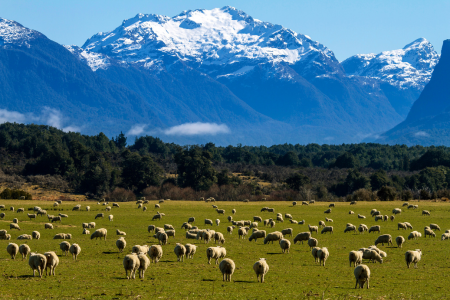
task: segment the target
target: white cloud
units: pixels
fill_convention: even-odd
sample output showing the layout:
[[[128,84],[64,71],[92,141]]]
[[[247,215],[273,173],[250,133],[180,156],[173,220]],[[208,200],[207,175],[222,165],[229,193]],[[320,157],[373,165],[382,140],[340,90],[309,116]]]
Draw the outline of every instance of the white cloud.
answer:
[[[18,112],[13,111],[9,111],[5,109],[0,109],[0,124],[3,123],[9,122],[14,123],[14,122],[19,123],[23,123],[26,121],[26,117],[25,115]]]
[[[145,127],[147,127],[147,125],[143,124],[135,124],[127,133],[127,135],[139,135],[143,133],[144,133]]]
[[[46,107],[45,106],[43,110],[42,111],[41,121],[44,121],[46,124],[56,128],[61,129],[62,127],[62,116],[60,111],[52,108]]]
[[[187,136],[194,135],[214,135],[222,133],[230,133],[230,130],[227,125],[223,124],[209,123],[195,122],[197,123],[186,123],[168,128],[163,130],[163,133],[167,135],[189,135]]]
[[[423,131],[419,131],[413,134],[415,135],[413,136],[418,137],[427,137],[431,136],[427,133]]]
[[[81,128],[76,126],[68,126],[63,128],[62,127],[62,131],[67,132],[80,132]]]

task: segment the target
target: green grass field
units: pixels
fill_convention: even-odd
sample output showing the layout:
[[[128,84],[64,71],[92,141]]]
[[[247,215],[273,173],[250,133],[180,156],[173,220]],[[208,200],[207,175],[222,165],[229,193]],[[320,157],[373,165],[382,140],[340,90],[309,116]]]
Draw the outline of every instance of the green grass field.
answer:
[[[95,202],[82,202],[82,210],[89,204],[91,211],[71,212],[76,203],[64,203],[58,207],[61,211],[53,211],[52,202],[1,200],[8,210],[4,219],[0,221],[0,229],[7,229],[12,241],[0,240],[0,299],[160,299],[281,299],[428,299],[448,299],[450,267],[449,255],[450,241],[441,241],[440,236],[445,230],[450,228],[449,203],[423,202],[413,201],[420,206],[418,210],[411,210],[401,207],[401,202],[378,202],[351,204],[338,202],[330,215],[323,214],[329,203],[318,203],[307,206],[292,206],[290,202],[262,202],[258,203],[226,202],[215,202],[219,207],[226,210],[225,216],[219,216],[210,203],[187,201],[165,201],[158,210],[167,215],[161,221],[150,221],[156,210],[153,201],[146,205],[149,209],[145,213],[133,203],[120,203],[120,208],[114,208],[109,212]],[[292,244],[290,254],[282,254],[278,243],[264,245],[261,239],[256,243],[238,239],[237,228],[231,236],[226,233],[226,227],[230,225],[226,219],[234,207],[237,211],[234,220],[252,220],[254,216],[260,216],[264,219],[274,217],[276,213],[260,212],[263,206],[274,207],[276,212],[292,214],[295,220],[306,220],[306,225],[291,224],[288,219],[272,228],[264,228],[268,233],[290,227],[294,229],[293,239],[297,233],[308,231],[307,224],[315,225],[326,216],[333,219],[334,234],[312,234],[319,242],[319,247],[327,247],[331,254],[324,268],[315,263],[307,244]],[[393,240],[400,234],[407,240],[402,249],[378,245],[387,255],[383,264],[363,262],[371,269],[370,289],[355,290],[354,268],[349,266],[348,257],[349,251],[372,245],[379,233],[363,234],[343,233],[346,223],[373,225],[381,225],[382,234],[391,233]],[[159,264],[151,264],[144,279],[126,280],[122,262],[124,256],[131,251],[133,244],[150,245],[158,243],[146,230],[149,224],[160,226],[171,223],[176,229],[176,237],[168,239],[170,244],[163,246],[164,254]],[[223,282],[221,274],[217,265],[207,263],[206,248],[215,244],[185,239],[185,231],[179,228],[191,215],[196,218],[195,225],[202,229],[206,227],[203,223],[205,218],[222,220],[220,226],[213,226],[214,230],[222,232],[226,239],[227,257],[235,261],[236,269],[231,282]],[[20,244],[27,243],[33,252],[55,251],[61,258],[54,277],[33,277],[27,260],[12,260],[5,249],[9,242]],[[47,210],[49,214],[64,213],[70,215],[60,224],[55,224],[54,230],[44,230],[45,216],[32,221],[27,218],[27,209],[37,205]],[[436,231],[437,238],[424,238],[408,241],[407,236],[411,230],[397,231],[397,222],[408,221],[413,225],[414,229],[423,233],[423,227],[436,222],[443,231]],[[60,240],[52,240],[55,233],[71,233],[73,237],[70,243],[78,243],[82,249],[78,261],[74,262],[70,256],[62,256],[59,247]],[[194,259],[185,259],[185,263],[178,263],[173,250],[176,242],[198,244],[198,249]],[[90,236],[82,235],[81,223],[95,221],[98,228],[105,228],[109,231],[106,241],[90,240]],[[257,282],[252,266],[260,258],[266,258],[270,269],[263,284]],[[421,248],[423,255],[417,269],[407,269],[404,257],[405,251]],[[394,207],[400,207],[404,211],[392,221],[376,222],[370,216],[371,209],[375,208],[390,216]],[[123,253],[119,253],[115,243],[117,239],[116,228],[126,232],[127,247]],[[37,229],[41,234],[41,239],[26,241],[16,239],[22,233],[30,234]],[[17,217],[22,231],[9,230],[9,223]],[[25,213],[9,212],[9,206],[25,208]],[[106,218],[94,220],[95,215],[103,210]],[[420,216],[423,209],[429,210],[432,216]],[[362,220],[357,218],[357,213],[365,215],[368,219]],[[107,217],[110,213],[114,215],[114,221],[110,222]],[[356,215],[348,215],[350,209],[354,211]]]

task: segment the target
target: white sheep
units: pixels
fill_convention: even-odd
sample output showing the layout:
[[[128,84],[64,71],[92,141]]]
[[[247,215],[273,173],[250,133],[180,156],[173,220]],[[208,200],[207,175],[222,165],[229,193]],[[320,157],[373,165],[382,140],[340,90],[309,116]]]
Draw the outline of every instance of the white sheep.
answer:
[[[216,209],[217,213],[220,215],[221,214],[225,214],[225,210],[223,209]]]
[[[311,249],[318,246],[318,240],[314,238],[310,238],[309,240],[308,238],[308,246],[310,246],[310,250],[313,250]]]
[[[96,223],[94,222],[90,222],[89,224],[89,228],[95,229],[94,228],[96,227]]]
[[[402,229],[406,230],[408,228],[406,224],[401,222],[399,222],[398,225],[398,230]]]
[[[124,237],[120,237],[116,242],[116,245],[119,250],[119,252],[123,252],[123,251],[126,246],[126,241]]]
[[[121,235],[126,236],[126,233],[125,232],[118,229],[116,229],[116,235]]]
[[[349,259],[350,267],[352,266],[352,262],[354,267],[361,264],[362,262],[363,256],[363,252],[358,250],[359,251],[351,251],[349,254]]]
[[[189,244],[189,243],[185,245],[186,251],[186,257],[189,259],[193,259],[194,254],[195,255],[197,248],[197,246],[192,244]]]
[[[248,233],[246,228],[244,227],[240,227],[238,230],[238,235],[240,240],[242,238],[243,240]]]
[[[216,243],[218,242],[219,244],[223,244],[225,243],[225,239],[222,233],[218,232],[215,232],[214,235],[214,242]]]
[[[186,254],[186,250],[185,246],[179,243],[176,243],[176,245],[174,249],[174,253],[175,253],[177,257],[177,261],[180,262],[184,262],[184,258]]]
[[[109,221],[113,221],[113,215],[109,215],[109,217],[108,215]]]
[[[444,241],[442,240],[446,240],[450,239],[450,233],[444,233],[441,235],[441,240]]]
[[[285,253],[287,251],[288,254],[290,249],[291,244],[289,240],[285,239],[281,239],[279,242],[280,246],[282,250],[282,253]]]
[[[308,227],[310,231],[311,234],[314,232],[318,233],[318,226],[312,226],[308,225]]]
[[[212,226],[213,225],[213,221],[210,219],[205,219],[204,224],[207,225],[211,225]]]
[[[311,251],[311,253],[314,258],[315,262],[319,261],[318,260],[318,258],[317,254],[320,249],[319,247],[314,247]]]
[[[396,243],[398,247],[398,248],[402,248],[402,246],[405,241],[405,240],[402,236],[398,236],[397,238],[396,236]]]
[[[416,231],[413,231],[409,234],[408,239],[409,240],[414,239],[418,239],[416,238],[421,237],[421,233],[420,233]]]
[[[133,253],[125,256],[123,260],[123,265],[125,269],[127,279],[131,279],[129,278],[135,279],[135,272],[139,269],[140,265],[140,261],[138,257],[135,253]],[[130,271],[130,275],[128,277],[128,271]]]
[[[270,233],[269,233],[264,240],[264,244],[266,244],[270,242],[273,244],[274,241],[278,241],[282,239],[283,237],[282,233],[277,231],[274,232]]]
[[[78,244],[74,243],[74,245],[73,243],[69,249],[69,252],[72,254],[73,258],[73,260],[77,260],[77,257],[80,253],[81,252],[81,248]]]
[[[392,240],[392,239],[391,235],[387,234],[383,234],[385,235],[380,235],[376,240],[374,244],[375,244],[376,247],[380,242],[384,247],[384,243],[387,243],[389,247],[389,244],[393,245]]]
[[[163,249],[162,249],[161,245],[152,245],[148,251],[148,254],[151,260],[151,262],[158,263],[158,262],[162,257],[163,253]]]
[[[396,215],[397,214],[401,214],[402,210],[400,208],[396,208],[392,210],[392,213]]]
[[[358,218],[363,219],[367,218],[363,215],[358,214]]]
[[[368,248],[370,249],[360,249],[360,251],[363,251],[363,259],[369,259],[369,261],[378,261],[381,265],[383,262],[383,260],[381,256],[376,250],[377,249],[372,249]]]
[[[90,238],[91,240],[95,238],[95,239],[99,238],[101,238],[99,239],[104,238],[104,240],[106,240],[107,234],[107,229],[103,228],[99,228],[101,229],[98,229],[92,234]]]
[[[408,227],[406,228],[413,229],[413,226],[408,222],[402,222]]]
[[[427,226],[424,230],[425,237],[426,239],[427,235],[431,237],[436,237],[436,234],[428,227]]]
[[[324,221],[320,220],[319,223],[319,227],[325,227],[326,225]]]
[[[256,243],[257,241],[257,239],[260,238],[265,238],[266,236],[267,235],[265,230],[257,230],[256,232],[255,230],[249,238],[249,241],[255,240]]]
[[[417,264],[421,259],[421,257],[422,253],[420,249],[416,249],[414,252],[414,250],[410,250],[405,253],[405,260],[408,268],[410,268],[411,263],[414,263],[415,268],[417,268]]]
[[[344,231],[344,233],[353,231],[354,232],[356,233],[356,226],[352,225],[351,226],[347,226]]]
[[[325,263],[328,257],[329,257],[329,253],[327,248],[325,247],[317,251],[317,256],[319,260],[319,264],[325,266]]]
[[[217,226],[219,226],[220,222],[220,219],[216,219],[215,221]]]
[[[139,271],[139,278],[143,279],[144,277],[145,272],[149,266],[150,265],[150,261],[146,254],[141,254],[143,253],[139,254],[138,253],[138,258],[140,262]]]
[[[32,234],[32,238],[35,239],[39,240],[40,238],[40,233],[37,231],[33,231]]]
[[[188,223],[194,223],[195,221],[195,217],[191,217],[188,219]]]
[[[35,276],[35,271],[38,270],[38,273],[41,278],[42,278],[43,272],[46,266],[47,262],[47,258],[43,254],[35,253],[32,252],[30,255],[29,260],[29,266],[32,268],[33,272],[33,276]]]
[[[431,215],[429,211],[427,210],[423,210],[422,213],[422,215],[429,215],[427,216]]]
[[[186,238],[189,239],[197,239],[197,233],[194,233],[186,232]]]
[[[231,277],[233,274],[235,270],[235,264],[233,260],[226,258],[220,263],[219,268],[222,273],[223,277],[223,281],[231,281]]]
[[[95,219],[100,218],[104,218],[104,214],[102,213],[98,213],[95,217]]]
[[[295,245],[296,243],[301,241],[303,245],[303,241],[308,241],[311,237],[311,233],[309,232],[304,232],[297,234],[293,241]]]
[[[354,275],[356,280],[355,289],[358,287],[358,283],[360,287],[360,288],[364,288],[364,285],[367,281],[367,289],[369,288],[370,272],[369,266],[362,264],[354,268]]]
[[[269,269],[269,267],[265,258],[260,258],[253,266],[253,268],[257,277],[257,281],[263,283],[264,283],[264,278],[267,273],[268,273]]]
[[[10,223],[10,229],[16,229],[20,231],[20,228],[18,224],[14,223]]]
[[[381,230],[381,227],[378,225],[374,225],[376,226],[371,226],[368,232],[370,233],[373,232],[379,232],[380,234]]]
[[[430,229],[437,230],[441,231],[440,227],[436,224],[430,224]]]
[[[19,246],[19,252],[22,256],[22,261],[26,258],[29,253],[31,253],[31,251],[30,247],[26,244],[23,244]]]
[[[232,209],[232,214],[236,214],[236,209]]]
[[[321,234],[323,234],[327,232],[330,232],[331,235],[333,232],[333,226],[327,226],[323,228],[321,232]]]
[[[45,256],[47,260],[45,268],[46,275],[48,274],[47,271],[48,267],[50,270],[50,277],[51,275],[55,276],[55,270],[56,268],[59,264],[59,259],[57,255],[54,251],[47,251],[49,252],[45,252],[44,255]]]
[[[366,232],[364,231],[368,231],[368,227],[364,224],[360,224],[358,228],[358,231],[361,233],[359,234]]]
[[[292,237],[293,231],[293,229],[291,228],[287,228],[285,229],[284,229],[280,232],[284,235],[282,236],[288,236],[288,235]]]
[[[31,240],[32,238],[32,236],[27,234],[23,234],[17,237],[18,240],[26,240],[24,239],[28,240]]]
[[[225,248],[220,246],[215,246],[217,247],[211,247],[207,248],[206,252],[208,261],[208,264],[211,264],[211,259],[215,259],[215,264],[218,264],[218,259],[226,257],[226,256],[227,253]]]
[[[60,245],[60,249],[61,249],[64,255],[67,255],[71,245],[70,244],[69,242],[65,241],[63,241],[63,242],[58,245]]]

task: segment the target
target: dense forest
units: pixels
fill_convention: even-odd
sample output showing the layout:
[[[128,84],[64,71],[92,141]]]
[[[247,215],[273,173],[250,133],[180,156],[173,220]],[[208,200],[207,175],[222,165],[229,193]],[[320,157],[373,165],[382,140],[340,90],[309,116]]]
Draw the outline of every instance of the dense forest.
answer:
[[[240,145],[223,147],[217,147],[213,144],[180,146],[172,143],[164,143],[161,139],[148,136],[137,137],[131,144],[123,133],[110,139],[102,133],[93,137],[71,132],[67,133],[49,126],[6,123],[0,125],[0,184],[16,191],[26,182],[48,188],[68,192],[85,194],[90,198],[108,197],[117,201],[133,200],[138,195],[152,198],[195,199],[202,197],[214,197],[218,200],[229,201],[247,199],[295,200],[340,201],[360,200],[427,199],[450,196],[450,148],[396,145],[364,144],[320,145],[316,144],[300,145],[285,144],[281,145],[253,147]]]

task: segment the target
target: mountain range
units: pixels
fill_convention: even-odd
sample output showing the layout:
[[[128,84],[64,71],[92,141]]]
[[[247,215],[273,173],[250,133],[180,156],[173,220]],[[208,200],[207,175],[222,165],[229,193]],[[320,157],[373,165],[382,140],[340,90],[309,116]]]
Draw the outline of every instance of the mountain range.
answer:
[[[46,38],[43,34],[6,19],[0,19],[0,81],[3,87],[0,91],[0,120],[23,120],[49,123],[57,117],[60,127],[88,134],[95,134],[101,131],[108,135],[117,135],[122,129],[130,135],[151,134],[169,141],[185,144],[213,142],[223,145],[230,144],[268,145],[276,143],[344,143],[359,142],[365,138],[377,136],[402,122],[430,79],[439,57],[429,42],[421,38],[407,45],[402,49],[373,54],[360,54],[339,62],[331,50],[307,36],[277,25],[258,20],[237,9],[228,6],[219,9],[186,11],[172,18],[158,15],[139,14],[109,32],[99,33],[88,39],[82,47],[60,45]]]

